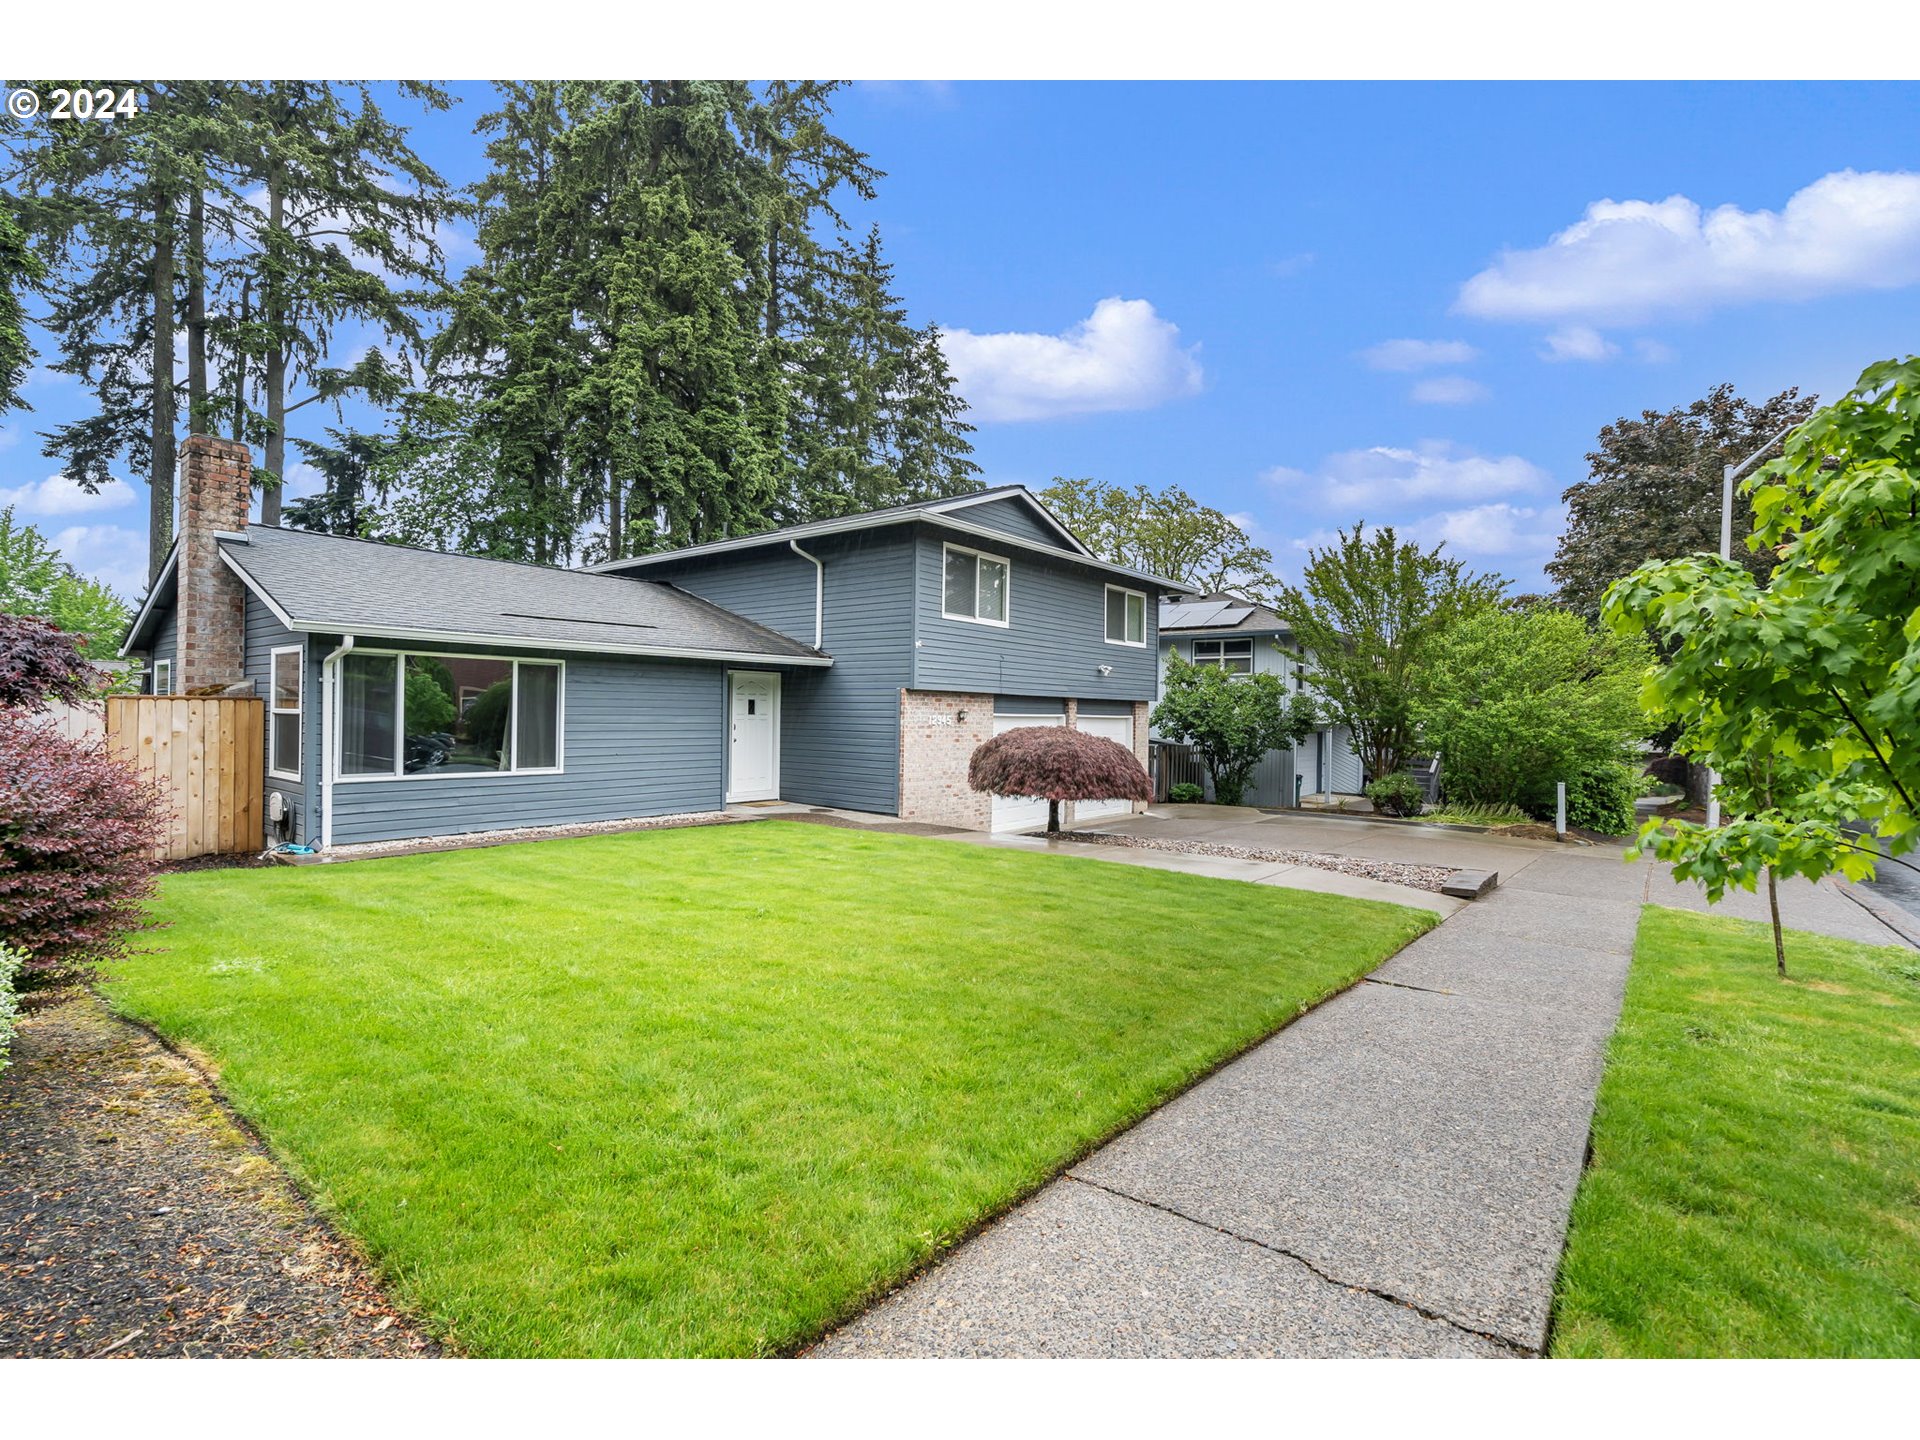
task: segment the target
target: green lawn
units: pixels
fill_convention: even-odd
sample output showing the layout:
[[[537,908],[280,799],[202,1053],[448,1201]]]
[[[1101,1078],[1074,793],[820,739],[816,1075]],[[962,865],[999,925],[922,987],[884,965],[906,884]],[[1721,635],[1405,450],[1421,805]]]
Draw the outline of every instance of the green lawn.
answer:
[[[1789,932],[1789,981],[1776,981],[1770,931],[1764,926],[1649,907],[1642,918],[1622,1023],[1612,1043],[1595,1122],[1592,1164],[1579,1190],[1556,1296],[1553,1351],[1564,1356],[1912,1356],[1920,1353],[1920,954]]]
[[[801,1345],[1073,1158],[1321,997],[1344,987],[1433,922],[1424,911],[1111,864],[797,824],[759,824],[585,838],[313,868],[182,873],[163,882],[159,950],[121,965],[110,1000],[209,1056],[231,1098],[439,1331],[472,1352],[495,1355],[758,1354]]]

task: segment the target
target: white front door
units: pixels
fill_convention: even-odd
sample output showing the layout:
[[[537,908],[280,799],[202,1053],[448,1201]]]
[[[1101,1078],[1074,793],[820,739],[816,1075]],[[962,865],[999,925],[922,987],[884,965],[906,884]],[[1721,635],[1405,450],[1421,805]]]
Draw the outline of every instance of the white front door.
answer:
[[[1131,753],[1133,749],[1133,719],[1127,716],[1080,715],[1076,726],[1085,733],[1115,741]],[[1132,812],[1132,802],[1122,799],[1076,801],[1074,812],[1075,822],[1127,815]]]
[[[776,673],[735,671],[728,675],[729,739],[726,801],[733,802],[779,798],[779,723],[780,677]]]
[[[995,796],[992,801],[991,829],[996,832],[1044,828],[1048,817],[1048,803],[1045,799]],[[1029,726],[1064,726],[1064,714],[1051,716],[1027,716],[995,715],[993,733],[997,736],[1014,729]]]

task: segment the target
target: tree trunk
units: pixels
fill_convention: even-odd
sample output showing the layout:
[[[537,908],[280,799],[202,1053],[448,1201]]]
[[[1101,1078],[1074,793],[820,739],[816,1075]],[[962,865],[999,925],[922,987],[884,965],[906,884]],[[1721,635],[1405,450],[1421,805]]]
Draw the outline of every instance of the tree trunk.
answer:
[[[187,352],[189,403],[188,428],[190,434],[210,434],[212,422],[208,384],[207,350],[205,208],[204,192],[196,184],[189,200],[188,229],[188,251]]]
[[[275,261],[270,253],[267,268],[266,321],[271,340],[266,359],[264,379],[266,420],[268,431],[265,441],[264,469],[269,473],[262,494],[262,523],[269,525],[281,524],[281,492],[285,455],[285,411],[287,350],[283,332],[286,321],[285,300]],[[285,228],[285,196],[282,182],[277,175],[269,181],[268,219],[270,244]]]
[[[1047,833],[1049,837],[1057,836],[1060,832],[1059,815],[1059,802],[1055,800],[1049,800],[1049,805]]]
[[[152,347],[150,361],[152,388],[150,495],[149,583],[157,579],[172,543],[174,526],[175,445],[174,345],[175,221],[172,196],[162,196],[155,204],[154,258],[150,278],[150,298],[152,306]]]
[[[622,481],[610,464],[607,471],[608,559],[613,560],[626,558],[622,498]]]
[[[1777,895],[1776,872],[1770,865],[1767,869],[1767,886],[1776,958],[1777,976],[1782,979],[1786,978],[1787,973],[1782,926]]]
[[[239,322],[233,356],[231,438],[237,442],[245,441],[244,423],[248,357],[244,345],[244,337],[251,320],[251,280],[247,279],[242,282],[239,312]]]

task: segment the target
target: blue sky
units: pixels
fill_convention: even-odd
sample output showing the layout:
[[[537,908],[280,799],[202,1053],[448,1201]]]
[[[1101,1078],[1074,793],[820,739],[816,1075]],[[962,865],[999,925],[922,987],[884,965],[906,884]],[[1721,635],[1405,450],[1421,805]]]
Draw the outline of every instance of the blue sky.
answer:
[[[1398,525],[1536,590],[1560,527],[1559,492],[1580,477],[1597,428],[1624,413],[1685,403],[1724,379],[1756,399],[1792,384],[1834,396],[1871,360],[1920,349],[1920,166],[1915,88],[1895,85],[1193,84],[859,84],[841,97],[839,129],[888,173],[877,200],[851,217],[879,222],[914,317],[941,323],[978,424],[977,454],[989,482],[1043,484],[1055,474],[1185,488],[1243,520],[1293,575],[1307,546],[1357,518]],[[88,502],[53,476],[32,432],[77,412],[73,383],[38,375],[27,392],[37,411],[0,429],[0,500],[57,537],[80,567],[137,593],[144,568],[143,486]],[[474,179],[484,163],[470,127],[488,104],[486,87],[461,86],[465,104],[419,125],[419,148],[455,183]]]

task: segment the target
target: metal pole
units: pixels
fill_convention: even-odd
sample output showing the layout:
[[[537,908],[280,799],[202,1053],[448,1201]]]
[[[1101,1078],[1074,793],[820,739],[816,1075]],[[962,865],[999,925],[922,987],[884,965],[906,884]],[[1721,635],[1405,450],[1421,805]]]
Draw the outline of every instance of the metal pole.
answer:
[[[1566,782],[1557,782],[1556,833],[1563,839],[1567,830],[1566,808]]]
[[[1782,428],[1761,447],[1736,465],[1728,464],[1723,467],[1723,502],[1721,524],[1720,554],[1723,560],[1731,562],[1734,488],[1737,477],[1751,466],[1794,428],[1798,422],[1793,422]],[[1716,828],[1720,825],[1721,809],[1717,791],[1719,780],[1717,772],[1710,768],[1708,777],[1709,791],[1706,825]]]

